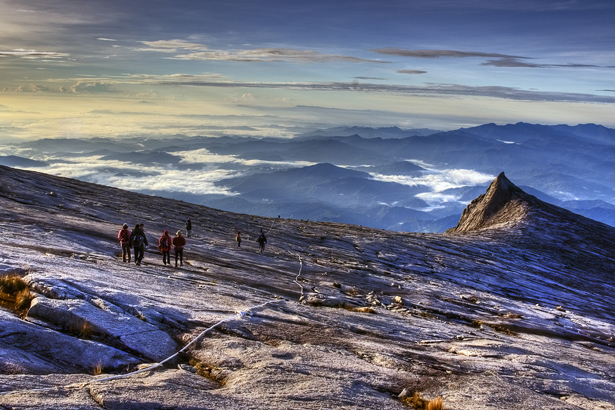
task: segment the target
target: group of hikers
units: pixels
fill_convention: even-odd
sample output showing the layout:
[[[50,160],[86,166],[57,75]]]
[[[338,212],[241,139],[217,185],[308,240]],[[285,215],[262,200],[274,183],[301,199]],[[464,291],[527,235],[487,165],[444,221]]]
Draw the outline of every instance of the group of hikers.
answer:
[[[117,236],[122,246],[122,256],[123,262],[131,262],[131,249],[134,249],[134,260],[136,265],[141,265],[143,259],[145,246],[149,246],[144,230],[144,224],[137,224],[131,232],[127,224],[124,223]],[[182,235],[181,230],[177,231],[175,237],[171,238],[167,230],[165,230],[159,240],[158,247],[163,256],[164,265],[171,264],[170,252],[172,247],[175,252],[175,267],[181,266],[183,266],[183,249],[186,244],[186,240]]]
[[[122,256],[123,262],[131,262],[131,249],[134,249],[134,260],[136,265],[141,265],[144,254],[145,246],[150,246],[144,231],[144,224],[136,224],[134,229],[130,232],[128,224],[124,224],[119,231],[117,237],[120,242],[122,249]],[[175,267],[182,266],[183,266],[183,250],[186,244],[186,239],[182,234],[181,230],[177,231],[175,237],[171,238],[168,231],[165,229],[158,242],[158,248],[162,253],[164,265],[171,264],[171,260],[170,251],[174,248],[175,258]],[[266,236],[261,228],[260,234],[256,241],[259,245],[259,252],[263,254],[267,240]],[[186,235],[189,239],[191,236],[192,225],[189,217],[185,223]],[[236,239],[239,248],[242,240],[240,232],[237,232]]]

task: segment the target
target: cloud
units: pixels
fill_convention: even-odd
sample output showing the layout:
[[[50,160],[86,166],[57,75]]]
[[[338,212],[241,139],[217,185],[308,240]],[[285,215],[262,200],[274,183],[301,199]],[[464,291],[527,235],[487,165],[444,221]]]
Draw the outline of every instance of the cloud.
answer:
[[[117,92],[110,88],[110,85],[101,82],[83,81],[78,82],[70,88],[73,93],[84,94],[107,93],[114,93]]]
[[[176,59],[191,60],[210,60],[225,61],[248,62],[289,62],[312,63],[339,62],[350,62],[357,63],[361,62],[382,64],[390,62],[379,60],[373,60],[341,55],[324,54],[313,50],[303,50],[283,48],[263,48],[248,50],[232,51],[214,50],[175,56]]]
[[[7,57],[18,57],[30,59],[54,59],[65,58],[70,56],[70,54],[54,52],[46,52],[34,50],[19,49],[15,49],[11,51],[0,51],[0,56]]]
[[[354,79],[359,80],[387,80],[386,78],[372,77],[354,77]]]
[[[405,69],[403,70],[397,70],[398,73],[407,74],[423,74],[427,73],[427,71],[417,70],[413,70]]]
[[[260,88],[302,90],[335,91],[372,92],[383,92],[409,94],[425,96],[475,96],[497,98],[509,100],[543,101],[560,102],[584,102],[615,103],[614,97],[591,94],[526,90],[511,87],[495,86],[468,86],[456,84],[430,84],[423,86],[413,86],[351,82],[306,83],[224,82],[207,81],[199,82],[177,82],[167,81],[159,84],[174,85],[182,85],[231,88],[235,87],[248,88]]]
[[[38,93],[51,91],[52,90],[48,87],[35,84],[30,84],[28,85],[22,85],[18,86],[15,90],[15,92],[29,92]]]
[[[495,53],[473,52],[468,52],[452,50],[407,50],[390,47],[386,47],[386,48],[372,49],[370,51],[381,54],[407,57],[422,58],[426,58],[430,59],[443,57],[454,58],[483,57],[506,58],[515,58],[520,59],[525,57],[507,55]]]
[[[480,65],[487,66],[514,68],[583,68],[600,67],[595,65],[577,64],[539,64],[527,62],[522,60],[530,60],[533,58],[518,56],[508,55],[496,53],[470,52],[451,50],[407,50],[395,48],[381,48],[369,50],[377,53],[397,56],[419,58],[433,59],[438,58],[468,58],[472,57],[495,58],[483,63]],[[398,70],[399,73],[416,74],[426,73],[414,70]]]
[[[147,51],[170,52],[176,52],[181,49],[188,50],[206,50],[209,48],[207,46],[197,43],[192,43],[184,40],[177,39],[173,40],[144,41],[140,41],[151,48],[138,49],[141,51]]]
[[[480,65],[486,66],[505,67],[515,68],[519,67],[530,68],[590,68],[600,67],[595,65],[577,64],[537,64],[521,61],[517,58],[508,57],[506,58],[502,58],[495,60],[490,60]]]
[[[368,63],[376,63],[381,64],[390,62],[380,60],[366,59],[342,55],[326,54],[311,50],[303,50],[287,48],[260,48],[248,50],[214,50],[202,44],[189,42],[175,39],[177,40],[141,41],[141,43],[151,47],[139,49],[139,51],[149,51],[169,53],[176,53],[182,50],[190,52],[183,54],[177,54],[172,58],[182,60],[221,61],[248,62],[288,62],[311,63],[339,62]]]
[[[141,164],[132,164],[119,161],[102,161],[92,157],[72,158],[73,163],[60,163],[52,164],[45,172],[55,175],[78,179],[132,191],[151,190],[173,192],[182,192],[200,195],[209,194],[234,195],[226,187],[215,187],[214,183],[232,175],[231,171],[211,168],[203,170],[180,170],[169,168],[164,168],[164,178],[160,178],[161,167],[157,166],[148,167]],[[190,180],[190,184],[185,183]]]
[[[380,181],[393,182],[409,186],[427,186],[432,190],[415,196],[421,199],[428,203],[432,209],[445,202],[454,202],[459,201],[459,196],[442,193],[443,191],[454,188],[482,185],[492,181],[495,176],[478,172],[473,170],[463,169],[437,170],[431,169],[429,173],[417,177],[413,176],[408,176],[371,174],[373,179]],[[424,162],[421,166],[428,168]]]
[[[116,39],[112,39],[100,37],[101,38],[97,38],[97,40],[104,41],[112,42],[116,42],[117,41]]]
[[[174,85],[185,83],[206,82],[223,79],[226,77],[221,74],[217,73],[187,74],[175,73],[177,74],[160,75],[138,74],[133,75],[123,78],[116,79],[115,81],[122,83],[153,84],[176,84]]]

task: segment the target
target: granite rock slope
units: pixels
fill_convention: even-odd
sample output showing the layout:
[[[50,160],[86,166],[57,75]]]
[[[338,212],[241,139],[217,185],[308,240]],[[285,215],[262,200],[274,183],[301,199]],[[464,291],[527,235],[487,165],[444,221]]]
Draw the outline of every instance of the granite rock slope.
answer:
[[[613,287],[615,229],[532,199],[500,175],[482,198],[470,205],[455,230],[445,234],[398,233],[347,225],[233,214],[195,205],[47,175],[0,167],[0,233],[5,240],[0,250],[0,273],[22,276],[34,297],[29,309],[16,310],[5,300],[0,311],[0,409],[171,409],[235,408],[239,409],[412,408],[397,396],[405,389],[428,398],[443,397],[445,409],[615,409],[615,324]],[[116,236],[122,223],[143,223],[151,245],[165,229],[175,232],[189,216],[193,222],[193,237],[188,239],[183,268],[165,266],[155,246],[148,247],[142,267],[122,262]],[[163,365],[126,378],[98,381],[111,375],[124,374],[170,355],[216,324],[183,352]],[[262,228],[269,236],[264,254],[257,253],[256,237]],[[237,230],[245,237],[240,248],[234,240]]]

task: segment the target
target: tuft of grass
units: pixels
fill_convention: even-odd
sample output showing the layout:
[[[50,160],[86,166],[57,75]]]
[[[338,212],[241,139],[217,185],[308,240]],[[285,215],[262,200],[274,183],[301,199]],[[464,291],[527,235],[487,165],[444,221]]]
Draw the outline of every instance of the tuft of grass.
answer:
[[[30,306],[31,302],[34,298],[34,294],[27,288],[18,292],[15,296],[15,308],[18,310],[27,310]]]
[[[470,324],[470,326],[475,328],[482,329],[483,322],[480,320],[473,320]]]
[[[31,302],[35,295],[31,293],[27,284],[19,275],[13,274],[5,274],[0,277],[0,299],[4,300],[3,305],[11,309],[18,311],[24,311],[29,308]]]
[[[437,397],[436,399],[431,400],[427,400],[422,398],[420,392],[414,392],[414,394],[410,397],[405,398],[404,401],[409,404],[413,406],[417,410],[444,410],[443,402],[441,397]]]
[[[15,274],[6,274],[1,276],[0,277],[0,292],[14,297],[15,294],[23,290],[28,288],[28,286],[23,279],[19,276]]]
[[[81,339],[87,340],[91,338],[94,333],[90,323],[84,320],[79,320],[81,321],[71,323],[67,328],[67,331],[71,334]]]
[[[444,410],[444,407],[443,402],[441,397],[437,397],[437,398],[432,400],[428,402],[426,409],[427,410]]]
[[[495,331],[506,334],[510,336],[514,336],[517,334],[515,333],[507,327],[503,325],[495,324],[489,324],[488,326],[495,330]]]
[[[355,312],[366,313],[375,314],[377,313],[373,308],[369,307],[351,307],[347,309],[347,310]]]
[[[516,313],[510,312],[508,312],[502,316],[506,317],[504,318],[514,319],[518,319],[522,318],[522,315]]]
[[[92,370],[92,374],[95,376],[97,376],[103,373],[103,366],[101,362],[97,362],[94,366]]]

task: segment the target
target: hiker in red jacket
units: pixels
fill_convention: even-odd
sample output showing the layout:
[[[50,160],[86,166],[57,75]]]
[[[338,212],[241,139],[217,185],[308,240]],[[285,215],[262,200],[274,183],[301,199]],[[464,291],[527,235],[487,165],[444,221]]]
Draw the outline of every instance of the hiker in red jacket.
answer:
[[[163,234],[159,239],[159,249],[162,253],[163,257],[163,261],[164,265],[172,263],[170,261],[170,251],[172,244],[172,239],[169,234],[167,230],[164,230]]]
[[[178,259],[179,257],[180,262],[180,266],[183,266],[183,249],[186,244],[186,239],[181,235],[181,231],[179,229],[176,233],[176,237],[174,238],[173,239],[173,246],[175,250],[175,267],[177,267]]]
[[[122,252],[123,262],[131,262],[131,249],[130,240],[132,233],[128,229],[128,225],[123,223],[122,229],[119,231],[117,236],[121,244]]]

